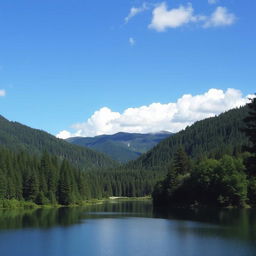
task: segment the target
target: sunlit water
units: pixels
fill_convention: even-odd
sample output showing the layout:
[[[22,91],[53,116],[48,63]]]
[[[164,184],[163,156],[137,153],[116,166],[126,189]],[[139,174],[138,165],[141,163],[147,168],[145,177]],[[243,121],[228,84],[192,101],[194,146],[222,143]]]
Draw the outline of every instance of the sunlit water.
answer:
[[[118,202],[81,208],[44,209],[26,211],[0,210],[0,256],[7,256],[103,256],[107,255],[112,256],[163,256],[212,256],[256,256],[256,211],[251,209],[241,210],[172,210],[168,212],[153,211],[151,201],[135,201],[133,202]]]

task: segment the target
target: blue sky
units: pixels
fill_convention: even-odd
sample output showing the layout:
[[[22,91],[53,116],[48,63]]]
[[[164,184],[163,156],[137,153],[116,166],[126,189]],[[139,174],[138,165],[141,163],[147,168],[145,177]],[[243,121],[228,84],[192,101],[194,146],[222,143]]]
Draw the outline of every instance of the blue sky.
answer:
[[[255,0],[217,0],[210,3],[206,0],[135,1],[121,0],[98,1],[70,0],[9,0],[0,2],[0,90],[5,90],[5,96],[0,92],[0,114],[11,120],[15,120],[36,128],[42,129],[56,135],[61,129],[70,131],[72,124],[79,124],[73,127],[73,132],[84,130],[80,135],[94,135],[115,132],[126,126],[126,131],[135,131],[142,132],[152,130],[139,127],[141,121],[151,126],[150,120],[145,117],[151,113],[153,102],[162,104],[154,113],[169,111],[177,112],[177,102],[184,94],[199,95],[203,98],[209,100],[208,90],[215,88],[223,91],[217,93],[220,98],[232,98],[231,102],[226,100],[225,108],[211,111],[199,118],[210,116],[240,103],[247,95],[255,92],[256,50],[256,18],[255,14],[256,4]],[[110,115],[120,127],[101,128],[100,124],[109,125],[106,115]],[[133,115],[137,122],[127,123],[123,114],[129,108],[134,108],[133,113],[128,113],[129,118]],[[230,96],[229,87],[241,91],[243,95]],[[100,112],[103,107],[102,115],[99,120],[92,118],[95,111]],[[161,125],[157,124],[154,129],[168,128],[169,124]],[[141,111],[142,106],[148,107],[147,111]],[[88,129],[96,129],[96,132],[88,132]],[[183,123],[188,124],[198,118],[194,119]],[[162,105],[169,107],[163,110]],[[217,101],[213,108],[221,102]],[[167,118],[163,118],[161,122],[165,122]],[[170,107],[170,102],[176,104]],[[196,109],[201,113],[206,111]],[[159,107],[153,105],[154,110]],[[87,125],[85,130],[82,124]],[[215,94],[211,91],[213,99]]]

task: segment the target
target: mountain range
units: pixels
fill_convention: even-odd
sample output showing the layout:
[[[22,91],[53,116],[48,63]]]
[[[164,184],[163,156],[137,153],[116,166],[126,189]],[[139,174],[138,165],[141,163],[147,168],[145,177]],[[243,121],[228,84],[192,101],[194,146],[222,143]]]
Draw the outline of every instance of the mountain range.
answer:
[[[161,141],[172,135],[173,134],[169,132],[163,131],[162,132],[145,134],[120,132],[113,135],[102,135],[94,137],[76,137],[66,139],[70,143],[81,146],[93,149],[99,152],[104,153],[113,159],[117,161],[122,163],[137,159],[141,154],[145,153],[152,148]]]
[[[175,153],[179,147],[183,147],[187,154],[193,159],[201,159],[205,157],[217,158],[225,154],[232,155],[239,154],[242,150],[242,146],[248,143],[246,136],[240,131],[244,124],[243,119],[248,115],[248,106],[233,109],[214,117],[205,119],[197,122],[183,130],[175,134],[163,132],[152,134],[122,133],[123,132],[112,135],[103,135],[90,138],[76,137],[67,139],[67,141],[59,139],[43,131],[31,128],[16,122],[12,122],[1,116],[0,117],[0,146],[15,152],[25,151],[30,154],[39,155],[45,152],[63,159],[65,158],[75,166],[81,167],[84,169],[117,167],[119,162],[124,163],[129,162],[124,167],[130,169],[165,169],[171,163]]]

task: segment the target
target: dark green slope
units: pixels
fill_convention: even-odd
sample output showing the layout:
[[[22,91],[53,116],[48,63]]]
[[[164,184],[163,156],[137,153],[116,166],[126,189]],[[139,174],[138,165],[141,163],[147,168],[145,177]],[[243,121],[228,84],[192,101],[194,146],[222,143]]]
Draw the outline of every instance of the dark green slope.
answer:
[[[112,135],[104,135],[93,137],[76,137],[67,139],[68,142],[81,146],[84,146],[106,154],[116,161],[121,162],[126,162],[138,158],[141,154],[146,152],[158,143],[171,135],[171,133],[163,132],[149,134],[127,133],[122,132]]]
[[[242,120],[244,119],[248,112],[248,107],[242,107],[240,108],[231,110],[218,116],[199,121],[182,131],[164,140],[148,152],[136,160],[129,163],[127,167],[138,168],[144,168],[146,169],[151,168],[155,169],[162,168],[166,168],[171,162],[175,153],[180,146],[184,148],[188,155],[194,159],[200,159],[207,157],[219,158],[225,154],[234,155],[241,152],[242,145],[247,144],[247,139],[240,129],[244,124]]]
[[[27,126],[21,124],[17,122],[11,122],[4,118],[5,117],[0,116],[0,146],[7,148],[14,152],[23,151],[27,152],[31,154],[39,155],[46,151],[47,152],[52,155],[58,156],[62,159],[66,159],[70,161],[73,165],[81,167],[87,169],[92,168],[107,167],[111,167],[117,165],[115,162],[103,154],[94,151],[90,149],[70,144],[63,140],[57,138],[43,131],[31,128]]]

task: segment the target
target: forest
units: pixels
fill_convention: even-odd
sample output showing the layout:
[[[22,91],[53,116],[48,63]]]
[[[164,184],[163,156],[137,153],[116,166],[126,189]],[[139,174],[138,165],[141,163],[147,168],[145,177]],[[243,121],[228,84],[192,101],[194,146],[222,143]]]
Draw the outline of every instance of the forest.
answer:
[[[211,157],[206,157],[193,161],[181,146],[174,155],[174,158],[169,168],[166,178],[156,184],[152,195],[155,206],[182,207],[195,207],[202,206],[225,207],[246,207],[256,205],[256,99],[254,98],[248,105],[248,111],[247,116],[243,119],[244,125],[239,129],[250,140],[240,148],[241,150],[232,155],[225,154],[215,158]]]
[[[223,113],[218,116],[209,118],[199,121],[170,137],[162,141],[148,152],[140,157],[136,160],[129,163],[128,166],[131,168],[162,169],[168,169],[178,149],[182,147],[192,160],[197,160],[204,159],[205,157],[217,159],[226,154],[229,155],[237,155],[242,152],[242,147],[248,143],[248,140],[246,136],[241,130],[244,126],[244,120],[248,114],[248,106],[243,106],[245,107],[236,108]]]
[[[216,117],[205,119],[166,139],[136,160],[123,165],[118,164],[104,155],[91,150],[78,147],[56,138],[44,132],[27,127],[17,123],[10,122],[1,116],[0,121],[0,207],[8,207],[11,200],[30,202],[40,205],[67,205],[82,204],[85,200],[106,198],[112,196],[140,197],[152,194],[154,205],[181,206],[192,206],[205,205],[226,207],[231,206],[245,207],[256,204],[256,141],[256,100],[254,99],[247,106],[231,110]]]
[[[117,163],[103,154],[90,149],[70,144],[63,140],[59,139],[52,135],[46,132],[37,129],[33,129],[17,122],[12,122],[1,116],[0,117],[0,147],[4,148],[9,149],[13,152],[24,152],[32,155],[41,156],[45,152],[58,157],[60,159],[65,159],[69,161],[73,166],[88,170],[100,168],[105,167],[113,167],[118,165]]]
[[[106,198],[110,196],[122,196],[139,197],[147,195],[151,193],[156,182],[163,177],[163,173],[158,173],[151,171],[147,171],[143,170],[139,171],[121,170],[117,169],[88,171],[80,170],[74,167],[66,160],[61,160],[54,156],[44,153],[42,157],[32,156],[27,153],[16,153],[5,149],[0,149],[0,202],[4,205],[6,201],[11,199],[22,200],[33,202],[39,205],[48,204],[58,204],[63,205],[80,204],[85,200]]]

